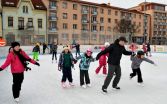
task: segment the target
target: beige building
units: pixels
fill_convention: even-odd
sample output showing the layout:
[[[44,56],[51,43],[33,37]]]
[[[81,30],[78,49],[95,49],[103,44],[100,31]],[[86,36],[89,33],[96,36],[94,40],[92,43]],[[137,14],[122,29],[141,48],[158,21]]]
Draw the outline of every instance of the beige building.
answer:
[[[46,8],[41,0],[2,0],[2,11],[3,25],[2,23],[3,29],[3,34],[4,38],[6,38],[8,46],[13,41],[18,41],[23,45],[29,45],[35,42],[45,42],[46,40],[46,12],[47,12]]]
[[[129,9],[133,10],[131,9],[135,10],[133,9],[140,11],[144,13],[150,14],[151,16],[151,25],[150,23],[151,34],[150,39],[153,44],[166,44],[167,42],[167,12],[165,8],[167,5],[165,4],[154,3],[150,2],[149,2],[144,3],[146,2],[142,3],[135,7]]]
[[[137,41],[138,43],[142,43],[143,39],[144,29],[144,13],[134,10],[130,10],[122,8],[111,6],[109,5],[111,4],[99,4],[91,2],[88,2],[80,0],[43,0],[48,9],[48,43],[51,43],[57,40],[59,44],[73,43],[73,40],[78,41],[82,44],[103,44],[107,41],[112,42],[118,37],[123,35],[127,37],[127,39]],[[131,31],[119,31],[116,28],[118,24],[118,23],[123,19],[136,26],[137,27],[137,32]],[[147,17],[146,28],[149,28],[150,17],[148,14]],[[149,34],[151,30],[147,29],[147,34]],[[130,28],[129,24],[127,27]]]

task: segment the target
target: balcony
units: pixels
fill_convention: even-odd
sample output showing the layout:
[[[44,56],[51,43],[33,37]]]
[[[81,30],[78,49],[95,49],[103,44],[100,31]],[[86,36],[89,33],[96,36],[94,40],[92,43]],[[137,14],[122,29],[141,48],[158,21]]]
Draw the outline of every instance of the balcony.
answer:
[[[59,19],[55,16],[49,16],[49,20],[52,21],[57,21]]]
[[[83,24],[87,24],[88,22],[88,20],[84,19],[82,21]]]
[[[90,23],[96,24],[99,22],[97,21],[93,21]]]
[[[82,14],[88,14],[88,10],[82,10]]]
[[[88,33],[88,29],[82,29],[82,31],[81,29],[82,33]]]
[[[24,26],[22,26],[18,25],[18,30],[24,30]]]
[[[96,11],[92,11],[92,13],[91,11],[92,15],[97,15],[99,13]]]
[[[53,27],[49,28],[49,32],[57,32],[57,28],[51,28]]]
[[[30,25],[27,25],[26,28],[28,30],[34,30],[34,26]]]
[[[52,10],[57,10],[57,6],[49,5],[49,9]]]

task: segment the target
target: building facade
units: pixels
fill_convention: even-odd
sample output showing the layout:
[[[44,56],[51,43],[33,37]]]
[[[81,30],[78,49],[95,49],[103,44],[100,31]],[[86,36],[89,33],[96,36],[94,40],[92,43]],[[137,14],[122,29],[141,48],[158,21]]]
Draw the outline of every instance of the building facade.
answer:
[[[7,41],[7,45],[11,45],[9,44],[13,41],[17,41],[21,43],[23,45],[28,45],[32,44],[36,42],[45,42],[46,40],[46,36],[47,32],[46,27],[46,18],[47,18],[46,14],[47,10],[45,6],[41,0],[2,0],[2,15],[3,25],[2,23],[3,31],[3,36]]]
[[[144,27],[144,13],[134,10],[130,10],[122,8],[111,6],[109,5],[111,4],[101,4],[79,0],[43,0],[44,4],[47,6],[48,10],[48,43],[51,43],[56,41],[59,44],[70,44],[76,41],[80,42],[80,44],[103,44],[107,41],[112,42],[117,38],[120,36],[125,36],[128,38],[126,39],[137,41],[138,43],[142,43],[143,39]],[[123,19],[136,26],[136,27],[138,31],[132,31],[133,29],[122,32],[115,29],[116,28],[118,24],[122,19]],[[148,28],[150,22],[150,17],[148,14],[147,22],[145,27]],[[150,34],[150,30],[148,29],[146,33]],[[131,28],[130,26],[129,24],[129,28]]]
[[[150,14],[151,18],[151,22],[150,26],[151,30],[151,35],[149,40],[153,43],[151,44],[159,44],[159,45],[163,44],[167,44],[167,12],[165,7],[167,6],[167,5],[163,4],[149,2],[146,2],[142,3],[135,7],[129,9],[133,10],[131,9],[135,10],[133,9],[140,11],[144,13]]]
[[[2,37],[2,8],[0,4],[0,37]],[[1,0],[0,3],[1,5]]]

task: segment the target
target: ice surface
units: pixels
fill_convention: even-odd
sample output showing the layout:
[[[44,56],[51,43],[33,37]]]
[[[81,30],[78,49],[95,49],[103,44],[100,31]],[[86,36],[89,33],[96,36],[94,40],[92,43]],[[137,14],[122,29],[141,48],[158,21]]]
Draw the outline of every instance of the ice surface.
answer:
[[[98,75],[95,74],[95,70],[98,65],[98,61],[91,63],[90,70],[89,69],[90,78],[92,86],[91,88],[84,89],[80,87],[79,82],[79,73],[78,62],[75,66],[75,70],[73,70],[73,78],[75,87],[63,89],[61,86],[61,79],[62,73],[57,70],[57,66],[56,62],[52,63],[51,59],[51,55],[40,55],[39,62],[42,65],[39,67],[31,64],[32,71],[25,72],[25,79],[23,83],[22,88],[20,99],[20,104],[166,104],[167,102],[167,54],[154,53],[150,59],[154,60],[158,66],[153,65],[145,62],[142,63],[141,67],[144,83],[144,87],[137,85],[137,81],[136,77],[129,81],[129,75],[131,72],[131,62],[129,56],[123,56],[121,62],[122,72],[122,76],[119,85],[122,89],[120,91],[116,91],[112,90],[112,82],[108,88],[108,94],[104,95],[101,91],[102,86],[105,78],[101,73]],[[15,104],[12,96],[12,76],[10,73],[9,67],[7,70],[0,72],[0,104]],[[5,60],[0,60],[0,66],[4,61]],[[96,54],[93,55],[96,56]]]

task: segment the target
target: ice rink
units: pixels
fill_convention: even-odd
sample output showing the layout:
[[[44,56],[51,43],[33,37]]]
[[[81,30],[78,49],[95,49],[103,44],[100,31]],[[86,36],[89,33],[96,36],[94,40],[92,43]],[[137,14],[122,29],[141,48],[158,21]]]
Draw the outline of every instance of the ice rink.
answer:
[[[137,85],[137,81],[136,77],[129,81],[129,75],[131,72],[131,62],[129,56],[123,56],[121,61],[122,73],[122,77],[120,82],[118,86],[120,86],[122,90],[116,91],[112,89],[112,82],[108,88],[108,94],[104,94],[100,91],[104,81],[105,76],[101,74],[97,75],[95,74],[95,70],[98,66],[98,61],[91,63],[90,69],[89,71],[92,88],[82,89],[79,84],[79,70],[78,66],[79,62],[75,65],[75,70],[72,70],[75,87],[71,87],[64,89],[61,86],[61,81],[62,73],[57,70],[57,62],[52,63],[51,59],[51,55],[40,55],[39,62],[41,66],[39,67],[31,64],[32,71],[25,72],[24,83],[23,81],[22,89],[20,97],[20,104],[167,104],[167,54],[159,53],[154,53],[152,57],[148,57],[152,60],[157,64],[157,66],[144,62],[142,63],[141,68],[143,76],[144,83],[144,87]],[[8,67],[5,71],[0,72],[0,104],[15,104],[12,96],[12,76]],[[0,60],[0,66],[4,61],[5,60]],[[93,55],[96,56],[96,54]]]

